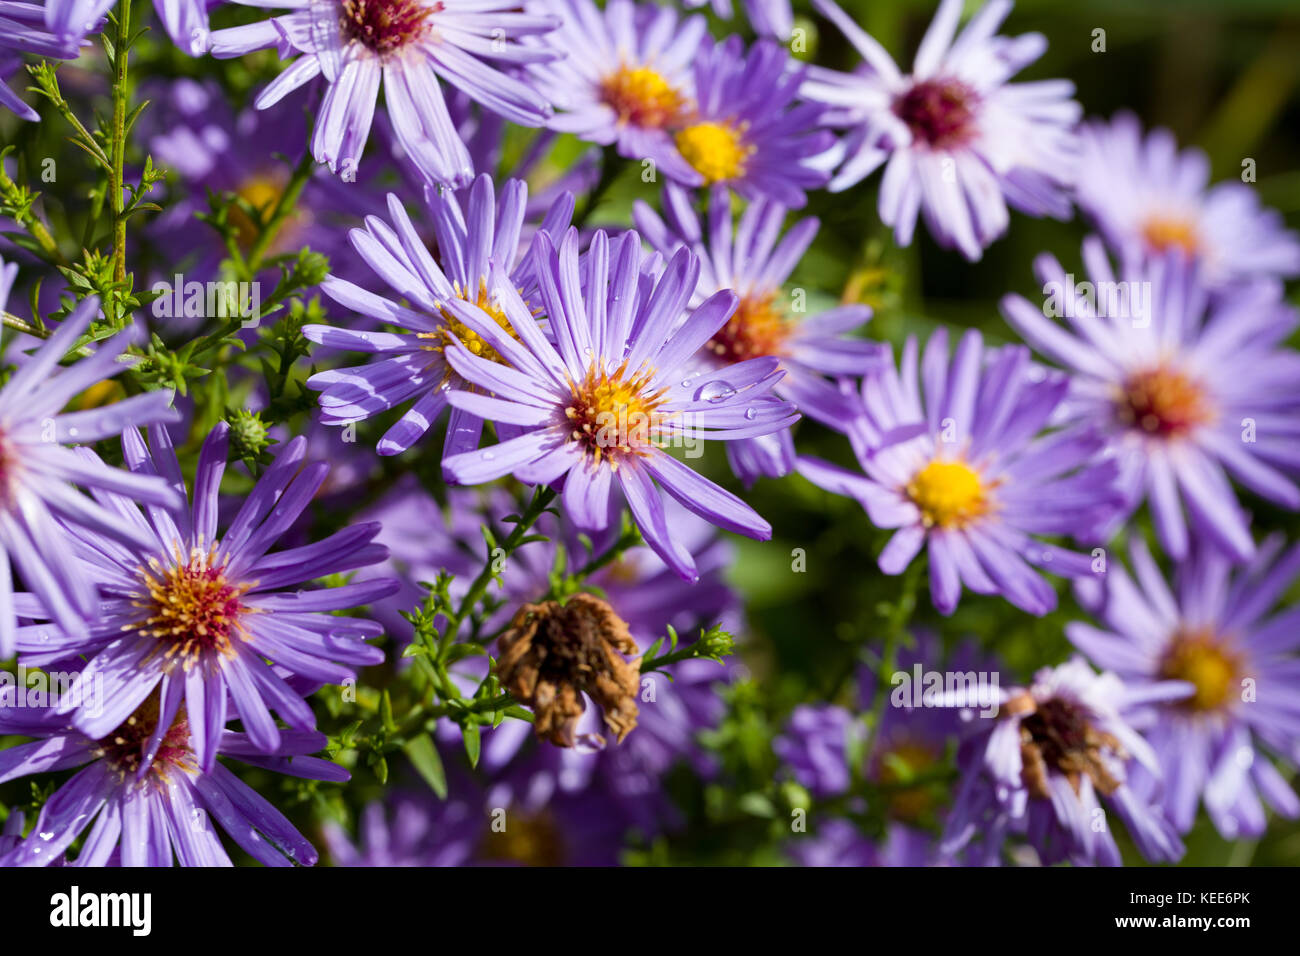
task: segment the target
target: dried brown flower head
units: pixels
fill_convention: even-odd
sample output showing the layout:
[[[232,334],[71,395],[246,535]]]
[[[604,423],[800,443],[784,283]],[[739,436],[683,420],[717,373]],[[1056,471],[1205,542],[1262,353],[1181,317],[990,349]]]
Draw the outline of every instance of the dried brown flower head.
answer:
[[[584,691],[602,708],[604,722],[620,743],[636,725],[640,657],[628,661],[624,656],[638,651],[625,623],[607,603],[587,593],[572,595],[564,605],[556,601],[524,605],[516,614],[508,631],[500,638],[496,672],[505,689],[535,711],[535,734],[558,746],[573,747],[578,719],[584,710]]]
[[[1022,780],[1032,796],[1042,799],[1051,799],[1047,773],[1053,768],[1065,776],[1076,793],[1080,791],[1081,778],[1086,775],[1099,793],[1110,795],[1121,785],[1106,766],[1102,756],[1107,751],[1116,756],[1124,757],[1123,749],[1116,737],[1092,727],[1083,708],[1058,697],[1035,703],[1027,694],[1007,703],[1012,714],[1027,714],[1021,721]]]

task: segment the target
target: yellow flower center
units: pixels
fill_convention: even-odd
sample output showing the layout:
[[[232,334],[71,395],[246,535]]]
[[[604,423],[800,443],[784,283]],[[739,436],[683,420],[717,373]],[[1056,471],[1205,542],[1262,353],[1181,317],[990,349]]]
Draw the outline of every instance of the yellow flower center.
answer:
[[[424,348],[441,353],[452,342],[457,341],[473,354],[498,364],[509,364],[484,338],[460,321],[448,309],[439,309],[439,315],[443,323],[442,327],[432,332],[418,333],[418,337],[430,340],[431,344]],[[485,280],[480,280],[477,296],[473,300],[456,284],[454,291],[461,300],[473,303],[516,341],[520,339],[499,303],[488,291]]]
[[[1124,383],[1116,404],[1117,417],[1121,423],[1155,436],[1172,437],[1182,435],[1211,420],[1213,416],[1204,388],[1197,382],[1181,371],[1163,365],[1132,374]]]
[[[735,125],[728,123],[703,122],[687,126],[678,132],[675,138],[678,149],[687,162],[703,176],[706,184],[736,179],[744,174],[748,158],[754,151],[754,147],[743,142],[745,124]]]
[[[607,374],[599,364],[590,368],[581,383],[570,383],[573,399],[564,411],[572,425],[571,440],[582,442],[598,463],[603,456],[609,457],[615,468],[623,455],[644,456],[648,448],[657,446],[657,439],[668,415],[658,410],[667,391],[666,387],[652,393],[648,391],[655,374],[654,370],[643,368],[635,373],[629,373],[626,363]]]
[[[960,527],[986,513],[989,508],[987,490],[978,473],[965,462],[954,460],[945,461],[934,460],[916,474],[905,490],[921,511],[925,526]]]
[[[742,297],[734,314],[707,344],[708,350],[727,363],[734,363],[757,357],[782,356],[789,329],[786,317],[777,304],[777,292],[773,292]]]
[[[1194,223],[1184,218],[1153,215],[1145,220],[1141,229],[1143,239],[1150,249],[1160,254],[1172,249],[1178,249],[1190,257],[1198,252],[1200,245],[1198,231]]]
[[[684,105],[684,98],[661,74],[647,66],[630,67],[623,66],[603,80],[601,91],[603,101],[617,112],[621,124],[628,124],[644,128],[657,129],[667,127],[678,120]]]
[[[250,588],[248,584],[231,584],[225,577],[223,567],[214,567],[215,547],[206,554],[196,549],[192,550],[187,564],[179,561],[166,567],[156,558],[151,559],[148,568],[139,568],[142,591],[137,593],[134,606],[143,609],[146,615],[143,619],[124,628],[138,631],[158,639],[161,651],[167,659],[178,658],[188,667],[206,653],[235,654],[232,639],[245,637],[240,617],[248,612],[239,599]]]
[[[1191,630],[1176,634],[1161,662],[1161,675],[1169,679],[1186,681],[1195,687],[1195,693],[1181,702],[1183,708],[1196,712],[1216,711],[1222,709],[1230,698],[1240,670],[1240,660],[1212,633],[1205,630]]]

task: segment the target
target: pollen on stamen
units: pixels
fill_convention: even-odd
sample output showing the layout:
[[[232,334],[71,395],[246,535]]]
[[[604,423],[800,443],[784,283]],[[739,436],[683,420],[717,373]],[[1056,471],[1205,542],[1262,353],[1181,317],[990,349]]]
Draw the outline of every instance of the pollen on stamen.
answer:
[[[1176,632],[1160,662],[1160,674],[1167,679],[1184,681],[1191,684],[1194,689],[1193,694],[1179,702],[1183,709],[1198,713],[1210,713],[1221,710],[1229,703],[1241,669],[1240,659],[1224,640],[1208,630],[1192,628]]]
[[[474,355],[502,365],[509,364],[490,343],[459,320],[446,307],[440,307],[438,315],[443,325],[434,331],[417,333],[418,337],[430,341],[424,348],[441,353],[450,344],[458,342]],[[473,299],[457,282],[452,288],[458,298],[475,305],[486,314],[515,341],[520,341],[520,337],[496,297],[489,293],[485,280],[480,280],[477,294]],[[531,312],[536,316],[540,310],[532,307]]]
[[[444,8],[441,2],[429,3],[424,0],[342,0],[340,25],[344,38],[358,42],[380,55],[390,54],[424,37],[429,29],[428,17]]]
[[[1157,253],[1164,253],[1174,249],[1181,251],[1185,257],[1193,257],[1198,253],[1201,243],[1197,228],[1192,221],[1184,217],[1153,215],[1143,222],[1141,228],[1142,238],[1150,249]]]
[[[756,149],[744,141],[746,124],[710,122],[694,123],[680,130],[675,137],[675,142],[684,159],[703,177],[706,185],[739,178],[744,175],[747,162]]]
[[[155,731],[160,717],[159,695],[156,691],[148,698],[116,729],[97,742],[100,757],[107,763],[120,781],[137,777],[144,760],[144,747]],[[183,706],[163,736],[150,766],[150,773],[163,778],[174,768],[190,773],[197,772],[198,766],[190,745],[191,733]]]
[[[234,655],[234,641],[245,639],[240,617],[249,611],[240,601],[250,585],[229,583],[222,567],[215,565],[215,547],[206,553],[197,548],[191,550],[187,560],[164,564],[156,558],[139,571],[142,589],[132,603],[144,612],[144,618],[124,627],[158,639],[160,651],[169,662],[177,659],[187,668],[206,654]]]
[[[777,292],[772,292],[745,295],[741,298],[735,312],[707,343],[707,349],[721,360],[728,363],[736,363],[759,357],[780,356],[784,354],[786,341],[790,330],[788,321],[777,303]]]
[[[607,373],[600,363],[590,367],[583,381],[570,383],[572,398],[564,413],[572,425],[570,440],[581,442],[597,462],[608,457],[615,468],[622,456],[644,456],[650,447],[655,447],[663,426],[670,416],[658,410],[668,389],[650,390],[655,374],[654,370],[645,368],[630,373],[626,363]]]
[[[1213,419],[1211,404],[1203,386],[1190,375],[1165,364],[1133,373],[1124,382],[1115,403],[1116,417],[1123,424],[1154,437],[1167,438],[1180,437]]]
[[[603,79],[600,90],[602,100],[616,112],[620,123],[650,129],[662,129],[680,120],[686,101],[674,86],[658,72],[647,66],[623,66]]]

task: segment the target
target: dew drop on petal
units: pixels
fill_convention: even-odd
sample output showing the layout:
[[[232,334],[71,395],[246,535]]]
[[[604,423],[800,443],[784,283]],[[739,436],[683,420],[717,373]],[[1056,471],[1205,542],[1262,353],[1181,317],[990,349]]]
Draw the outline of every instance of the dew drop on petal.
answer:
[[[750,407],[745,410],[744,417],[748,420],[753,421],[757,416],[757,412],[755,408]]]
[[[698,398],[711,403],[718,403],[726,400],[736,395],[736,390],[725,382],[719,381],[707,382],[700,390]]]

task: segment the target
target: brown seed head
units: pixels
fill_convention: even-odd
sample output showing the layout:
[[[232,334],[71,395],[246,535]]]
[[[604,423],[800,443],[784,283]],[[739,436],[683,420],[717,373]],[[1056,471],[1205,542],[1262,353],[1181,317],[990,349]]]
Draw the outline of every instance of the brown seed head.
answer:
[[[602,708],[604,723],[620,742],[636,725],[640,657],[628,661],[624,656],[636,653],[637,647],[624,622],[607,603],[589,594],[576,594],[563,604],[555,601],[524,605],[516,614],[508,631],[500,638],[496,672],[507,691],[534,710],[536,735],[558,746],[573,747],[578,719],[584,710],[584,691]]]

